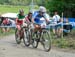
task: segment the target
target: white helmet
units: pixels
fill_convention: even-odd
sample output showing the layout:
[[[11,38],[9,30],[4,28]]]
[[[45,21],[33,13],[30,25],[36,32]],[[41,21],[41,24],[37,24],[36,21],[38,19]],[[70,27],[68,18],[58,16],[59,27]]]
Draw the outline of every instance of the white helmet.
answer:
[[[39,11],[44,12],[46,12],[46,8],[42,6],[40,6],[39,9]]]

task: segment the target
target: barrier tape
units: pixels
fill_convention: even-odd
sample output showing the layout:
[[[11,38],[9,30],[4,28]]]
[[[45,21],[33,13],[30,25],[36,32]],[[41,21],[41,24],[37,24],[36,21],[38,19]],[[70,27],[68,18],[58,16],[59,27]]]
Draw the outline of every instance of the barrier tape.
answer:
[[[55,24],[50,24],[46,26],[48,27],[60,25],[69,25],[71,23],[59,23]],[[1,28],[5,27],[5,28],[9,27],[7,28],[15,28],[17,26],[0,26]]]

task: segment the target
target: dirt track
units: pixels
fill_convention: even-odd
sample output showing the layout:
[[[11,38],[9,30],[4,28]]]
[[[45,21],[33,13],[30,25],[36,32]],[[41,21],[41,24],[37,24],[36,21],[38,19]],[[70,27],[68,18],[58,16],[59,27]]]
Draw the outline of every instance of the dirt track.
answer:
[[[0,57],[75,57],[75,53],[66,52],[55,50],[56,49],[51,49],[51,51],[49,52],[45,52],[40,44],[39,47],[36,49],[31,48],[33,47],[25,47],[23,43],[22,43],[19,45],[16,44],[14,35],[9,35],[11,36],[7,36],[2,39],[0,39]]]

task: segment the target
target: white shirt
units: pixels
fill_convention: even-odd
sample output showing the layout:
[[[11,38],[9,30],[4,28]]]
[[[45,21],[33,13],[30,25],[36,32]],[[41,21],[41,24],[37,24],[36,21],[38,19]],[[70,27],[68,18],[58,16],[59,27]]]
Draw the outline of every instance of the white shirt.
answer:
[[[53,18],[53,22],[56,22],[60,20],[60,16],[58,15],[54,15]]]

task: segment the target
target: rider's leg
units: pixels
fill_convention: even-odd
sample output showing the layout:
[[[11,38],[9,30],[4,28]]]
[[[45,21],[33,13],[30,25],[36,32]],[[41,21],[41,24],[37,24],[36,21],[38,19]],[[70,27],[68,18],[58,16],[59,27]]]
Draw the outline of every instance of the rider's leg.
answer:
[[[21,39],[20,37],[21,40],[24,36],[24,34],[25,30],[23,28],[25,27],[26,29],[27,25],[27,24],[23,22],[20,26],[20,35]],[[21,26],[22,26],[22,27],[21,28]]]
[[[40,28],[40,26],[35,24],[34,27],[34,32],[38,31]]]
[[[39,43],[40,39],[40,37],[41,33],[39,36],[38,35],[41,31],[41,27],[38,25],[34,25],[34,32],[38,34],[36,35],[37,37],[36,39]]]
[[[17,25],[17,28],[20,32],[21,29],[20,25]]]
[[[21,29],[20,25],[17,25],[18,33],[18,34],[21,38]]]

